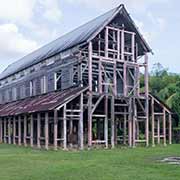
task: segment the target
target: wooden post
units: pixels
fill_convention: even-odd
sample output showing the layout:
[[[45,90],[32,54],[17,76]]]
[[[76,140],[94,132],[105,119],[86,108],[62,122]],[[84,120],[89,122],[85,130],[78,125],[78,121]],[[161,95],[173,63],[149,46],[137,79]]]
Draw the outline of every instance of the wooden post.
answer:
[[[155,124],[154,119],[154,98],[152,98],[151,103],[152,117],[152,146],[154,147],[155,146],[155,142],[154,135],[155,134],[154,131],[155,127],[154,122]]]
[[[79,128],[79,139],[80,149],[83,150],[84,148],[84,142],[83,144],[84,140],[83,125],[83,93],[81,93],[80,98],[80,113]]]
[[[18,119],[18,144],[20,147],[21,143],[21,116],[19,116]]]
[[[2,118],[0,118],[0,142],[1,144],[3,140],[2,136],[3,138],[3,134],[2,130],[3,132],[2,123]]]
[[[136,145],[136,125],[137,111],[136,105],[135,98],[133,98],[133,110],[134,108],[133,120],[132,118],[133,122],[132,126],[133,128],[133,133],[132,142],[134,148]]]
[[[114,96],[117,96],[117,76],[116,71],[117,67],[115,59],[114,62],[113,73],[114,79],[113,77],[114,91]]]
[[[16,117],[14,117],[13,120],[13,143],[15,146],[16,142]]]
[[[8,143],[11,144],[11,118],[8,118]]]
[[[128,96],[127,95],[127,83],[126,85],[127,81],[127,64],[128,63],[124,62],[123,69],[123,85],[124,97]]]
[[[108,59],[108,47],[109,41],[108,38],[109,40],[108,35],[109,31],[107,26],[105,29],[105,55]]]
[[[158,144],[160,144],[160,118],[158,116],[157,121],[157,132],[158,140]]]
[[[26,148],[27,144],[26,138],[27,136],[27,117],[28,116],[24,115],[24,145]]]
[[[42,114],[38,113],[37,118],[37,147],[40,148],[41,148],[40,140],[41,130],[41,115]]]
[[[101,95],[102,91],[102,66],[101,68],[102,64],[101,57],[99,60],[99,92]]]
[[[115,126],[114,122],[115,123],[114,108],[114,96],[112,96],[111,103],[111,147],[114,148],[115,144],[115,133],[114,132]]]
[[[127,122],[127,113],[126,115],[127,111],[126,107],[124,107],[124,118],[123,131],[123,143],[125,146],[126,142],[126,136],[127,126],[126,128]]]
[[[149,90],[148,75],[148,56],[149,55],[145,54],[145,92],[146,100],[145,104],[146,118],[146,126],[145,124],[146,128],[146,146],[149,146]]]
[[[47,111],[45,114],[45,149],[48,150],[49,149],[48,145],[49,147],[49,115]]]
[[[6,126],[6,119],[4,117],[4,143],[7,143],[6,136],[7,131]]]
[[[125,44],[124,37],[124,29],[122,29],[121,34],[121,60],[124,60],[124,42]]]
[[[30,146],[33,147],[34,146],[33,142],[34,136],[34,127],[33,123],[34,125],[33,120],[34,122],[33,118],[33,114],[31,114],[30,119],[30,129],[31,127],[30,132]]]
[[[88,107],[88,146],[91,147],[92,145],[92,50],[93,52],[92,46],[92,42],[89,42],[89,48],[88,46],[89,56],[88,67],[88,71],[89,87],[89,92]]]
[[[131,46],[132,50],[132,60],[134,63],[135,59],[135,33],[133,33],[132,36],[132,48]]]
[[[64,143],[64,150],[68,149],[67,148],[67,125],[66,112],[66,104],[64,105],[63,114],[63,129],[64,133],[63,131]]]
[[[164,146],[166,146],[166,112],[164,107],[163,110],[163,130],[164,142]]]
[[[58,112],[55,108],[54,113],[54,150],[57,150],[57,137],[58,123]]]
[[[104,105],[105,109],[105,116],[106,114],[105,119],[104,131],[105,141],[105,145],[107,149],[108,147],[108,96],[105,96],[105,101]]]
[[[130,97],[129,101],[129,105],[128,112],[129,113],[128,118],[128,141],[129,147],[132,147],[132,100]]]
[[[172,116],[170,112],[169,115],[169,144],[172,144]]]

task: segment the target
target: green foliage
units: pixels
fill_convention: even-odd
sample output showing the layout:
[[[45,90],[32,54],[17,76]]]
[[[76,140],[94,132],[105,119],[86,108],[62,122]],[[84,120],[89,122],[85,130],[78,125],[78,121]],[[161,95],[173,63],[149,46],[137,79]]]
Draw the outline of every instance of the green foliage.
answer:
[[[153,68],[149,76],[150,76],[149,79],[150,92],[151,92],[158,97],[163,101],[171,108],[176,112],[178,113],[178,114],[180,118],[180,76],[179,74],[171,73],[168,72],[168,69],[166,69],[159,63],[155,64],[154,64]],[[142,88],[143,80],[143,76],[141,79],[141,86]]]

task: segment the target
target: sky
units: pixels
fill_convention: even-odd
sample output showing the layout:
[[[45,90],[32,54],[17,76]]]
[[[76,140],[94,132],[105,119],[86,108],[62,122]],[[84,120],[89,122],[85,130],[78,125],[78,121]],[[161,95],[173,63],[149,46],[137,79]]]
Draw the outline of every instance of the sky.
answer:
[[[0,73],[10,64],[31,52],[79,26],[88,21],[123,3],[148,43],[155,54],[149,56],[150,69],[152,69],[154,63],[161,63],[164,67],[169,69],[169,71],[176,73],[180,73],[180,64],[178,67],[178,63],[180,60],[180,14],[179,9],[180,5],[180,1],[176,0],[0,0]]]

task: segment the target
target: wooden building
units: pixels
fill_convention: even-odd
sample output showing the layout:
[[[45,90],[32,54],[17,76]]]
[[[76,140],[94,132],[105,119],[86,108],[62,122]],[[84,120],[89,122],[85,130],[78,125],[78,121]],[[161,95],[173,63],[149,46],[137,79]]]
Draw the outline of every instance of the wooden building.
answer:
[[[171,110],[159,100],[151,94],[149,94],[148,85],[148,53],[152,52],[149,46],[144,39],[123,5],[121,5],[85,24],[45,46],[26,56],[6,68],[0,75],[0,141],[6,143],[42,148],[77,148],[92,147],[95,145],[100,145],[106,147],[113,147],[118,144],[126,144],[132,147],[142,143],[149,147],[150,141],[153,146],[162,142],[171,144],[172,121]],[[144,76],[144,83],[140,83],[140,76]],[[143,86],[144,92],[140,92]]]

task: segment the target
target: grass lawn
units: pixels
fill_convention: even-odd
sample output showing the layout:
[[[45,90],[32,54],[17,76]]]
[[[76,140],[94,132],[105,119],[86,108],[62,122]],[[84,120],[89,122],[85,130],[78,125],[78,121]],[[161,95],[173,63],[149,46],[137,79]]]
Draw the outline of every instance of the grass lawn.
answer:
[[[130,149],[122,148],[111,150],[95,150],[79,152],[72,152],[35,150],[28,148],[21,147],[17,147],[12,145],[8,145],[0,144],[0,180],[119,180],[117,179],[126,180],[147,180],[180,180],[180,166],[176,165],[170,165],[163,163],[158,162],[157,159],[169,156],[180,156],[180,145],[173,145],[165,147],[145,148],[140,148]]]

